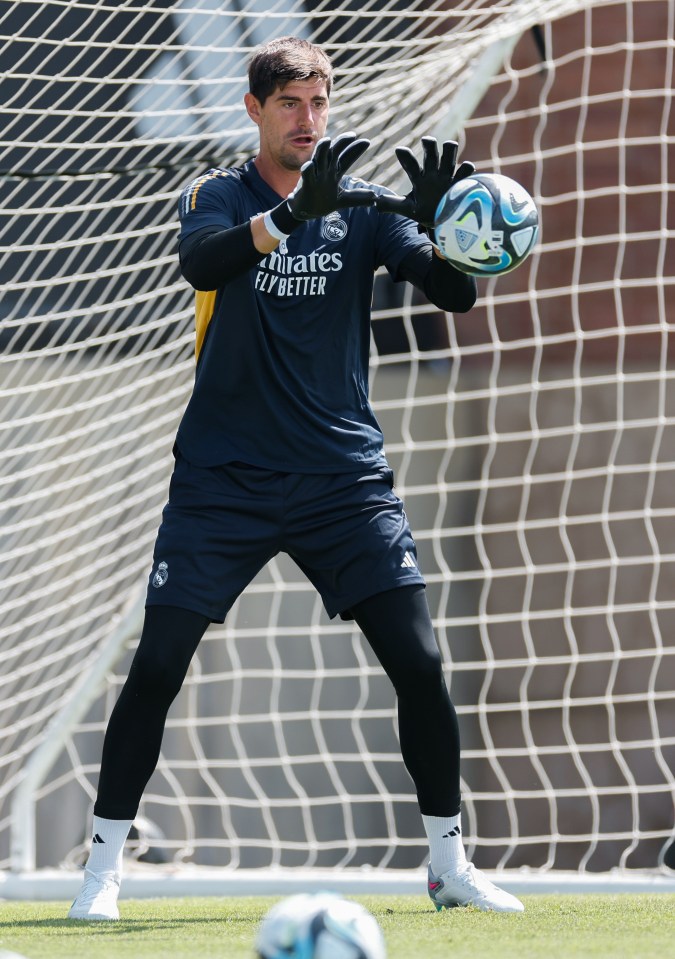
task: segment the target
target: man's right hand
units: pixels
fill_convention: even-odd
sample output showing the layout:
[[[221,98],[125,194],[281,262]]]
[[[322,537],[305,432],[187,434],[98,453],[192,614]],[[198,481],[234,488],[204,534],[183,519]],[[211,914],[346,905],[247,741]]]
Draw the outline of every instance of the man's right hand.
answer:
[[[289,235],[304,222],[321,217],[343,208],[374,205],[377,196],[372,190],[364,188],[343,188],[341,181],[347,170],[369,147],[370,141],[357,138],[355,133],[345,133],[332,141],[328,138],[319,139],[312,158],[301,167],[301,178],[296,188],[284,202],[265,215],[272,222],[267,224],[268,231],[274,235]]]
[[[341,185],[342,178],[347,171],[368,149],[370,141],[366,139],[358,139],[355,133],[347,133],[339,136],[333,141],[326,137],[318,141],[312,158],[302,166],[300,182],[287,201],[291,213],[297,220],[304,221],[318,218],[342,208],[373,205],[376,197],[372,190],[361,188],[344,189]]]

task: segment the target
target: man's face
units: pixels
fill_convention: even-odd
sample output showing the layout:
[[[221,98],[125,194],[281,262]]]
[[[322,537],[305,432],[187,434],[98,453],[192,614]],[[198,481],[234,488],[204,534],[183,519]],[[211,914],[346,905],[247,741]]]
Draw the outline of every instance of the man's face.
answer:
[[[299,171],[302,165],[311,158],[316,143],[325,133],[328,118],[329,104],[325,82],[310,79],[289,82],[283,89],[279,88],[266,99],[263,105],[249,93],[245,99],[249,114],[259,127],[260,139],[260,155],[289,171]]]

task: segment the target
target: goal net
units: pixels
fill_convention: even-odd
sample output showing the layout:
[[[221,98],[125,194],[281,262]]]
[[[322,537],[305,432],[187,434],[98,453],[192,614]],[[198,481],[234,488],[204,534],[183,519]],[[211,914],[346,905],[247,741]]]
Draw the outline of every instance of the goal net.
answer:
[[[523,267],[497,280],[480,280],[478,305],[463,317],[438,313],[410,289],[377,276],[373,312],[372,395],[399,491],[406,501],[463,741],[463,802],[468,852],[482,868],[593,873],[632,869],[672,875],[675,783],[675,400],[672,359],[673,299],[673,0],[365,0],[362,4],[301,0],[127,0],[0,2],[2,55],[0,391],[0,869],[10,873],[83,863],[104,729],[137,641],[153,541],[168,488],[174,432],[191,390],[194,365],[193,302],[176,264],[176,201],[182,186],[206,168],[236,164],[256,151],[255,133],[241,106],[247,57],[258,42],[290,32],[323,43],[337,66],[331,129],[354,129],[374,142],[358,173],[399,190],[406,187],[393,150],[426,134],[460,138],[460,156],[524,183],[542,211],[542,241]],[[287,556],[279,556],[252,582],[223,624],[209,629],[169,718],[160,762],[142,803],[136,857],[173,868],[419,870],[428,851],[411,783],[400,762],[393,691],[359,632],[349,623],[327,619],[316,594]]]

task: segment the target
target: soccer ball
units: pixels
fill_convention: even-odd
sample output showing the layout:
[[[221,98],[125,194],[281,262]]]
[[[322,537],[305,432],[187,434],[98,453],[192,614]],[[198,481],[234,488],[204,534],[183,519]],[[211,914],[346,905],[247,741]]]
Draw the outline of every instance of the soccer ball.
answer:
[[[331,893],[295,894],[283,900],[271,908],[263,920],[256,939],[257,955],[262,959],[387,959],[382,932],[375,918],[361,905]]]
[[[441,253],[457,270],[475,276],[494,276],[509,272],[521,264],[533,249],[538,236],[539,220],[537,208],[531,196],[518,182],[499,174],[474,174],[455,183],[441,200],[437,208],[434,226],[434,239]]]

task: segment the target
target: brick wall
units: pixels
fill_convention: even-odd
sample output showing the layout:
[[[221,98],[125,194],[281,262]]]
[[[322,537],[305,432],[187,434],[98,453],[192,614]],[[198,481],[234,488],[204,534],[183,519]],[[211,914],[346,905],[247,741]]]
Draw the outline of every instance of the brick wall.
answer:
[[[584,343],[584,361],[615,364],[621,324],[634,328],[675,318],[669,287],[659,287],[659,276],[673,277],[673,238],[664,236],[667,227],[672,234],[675,217],[668,179],[672,175],[675,111],[670,108],[669,3],[665,0],[606,6],[555,21],[546,33],[549,59],[556,65],[548,74],[538,67],[539,55],[531,32],[520,39],[507,72],[495,81],[464,132],[464,155],[485,172],[498,169],[535,191],[542,211],[542,255],[496,283],[493,289],[498,299],[495,319],[500,338],[508,340],[530,337],[538,321],[543,336],[574,332],[575,310],[581,331],[608,331]],[[651,364],[659,355],[663,341],[659,332],[626,337],[626,361]],[[457,323],[461,344],[488,342],[487,314],[479,308],[471,314],[471,323]],[[544,347],[544,362],[571,362],[578,344],[571,340]],[[538,317],[526,304],[498,302],[510,293],[527,293],[528,287],[538,292]],[[511,362],[529,362],[528,351],[509,353]],[[575,284],[587,287],[576,297],[570,290]],[[499,125],[500,110],[509,117],[507,124]],[[628,236],[624,245],[616,240],[622,231]],[[587,56],[586,46],[593,46],[593,56]],[[559,295],[547,295],[561,287]]]

